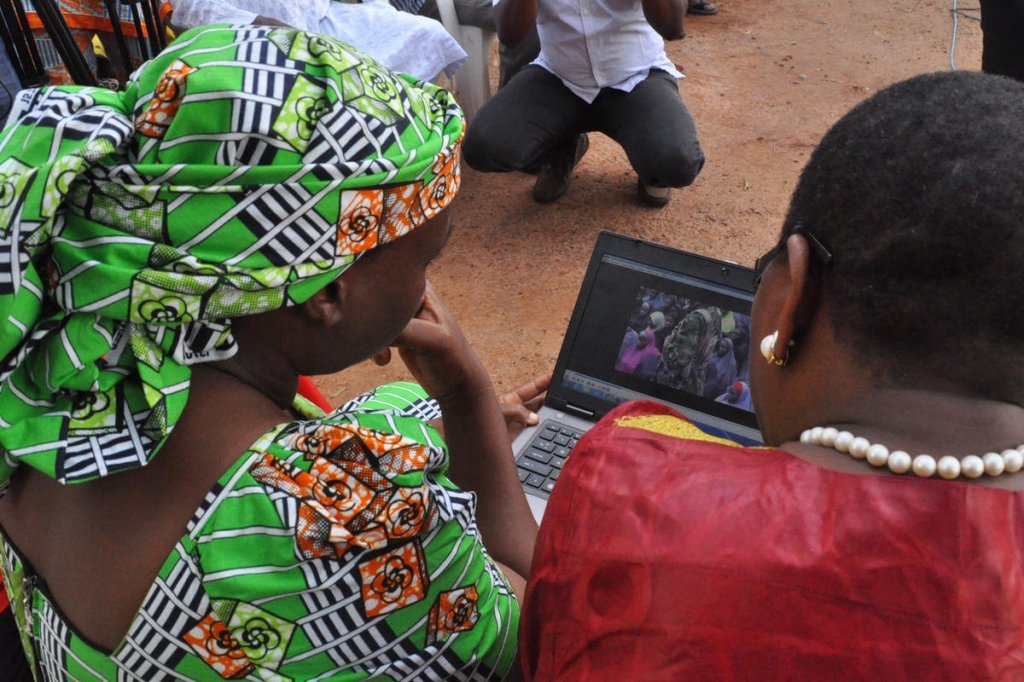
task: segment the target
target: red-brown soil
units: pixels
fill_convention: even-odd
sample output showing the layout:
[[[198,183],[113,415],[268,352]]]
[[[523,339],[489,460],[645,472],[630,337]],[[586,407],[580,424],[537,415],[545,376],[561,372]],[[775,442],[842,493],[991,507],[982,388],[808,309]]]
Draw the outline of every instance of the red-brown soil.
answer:
[[[680,93],[695,119],[708,162],[693,187],[674,191],[671,203],[662,210],[643,207],[636,199],[635,178],[620,147],[606,137],[592,134],[590,151],[577,168],[573,188],[555,204],[539,205],[531,199],[532,176],[519,173],[484,175],[465,168],[463,187],[453,209],[454,234],[429,274],[493,376],[495,386],[502,391],[552,369],[597,232],[607,229],[748,265],[774,242],[798,175],[821,135],[854,104],[891,83],[919,73],[949,70],[953,30],[952,1],[916,0],[853,3],[836,0],[722,0],[717,16],[687,18],[687,38],[668,44],[668,54],[686,73]],[[333,404],[381,383],[409,376],[397,360],[384,370],[367,363],[316,381]],[[980,69],[981,37],[979,22],[960,16],[954,61],[957,69]]]

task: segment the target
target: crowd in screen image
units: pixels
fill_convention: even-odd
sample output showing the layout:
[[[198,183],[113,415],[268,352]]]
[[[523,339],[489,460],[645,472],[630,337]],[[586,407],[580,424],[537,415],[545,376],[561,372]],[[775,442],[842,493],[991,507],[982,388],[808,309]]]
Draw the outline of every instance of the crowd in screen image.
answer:
[[[750,317],[745,315],[647,287],[641,287],[629,318],[615,366],[617,371],[743,409],[752,410],[749,383],[749,361]]]

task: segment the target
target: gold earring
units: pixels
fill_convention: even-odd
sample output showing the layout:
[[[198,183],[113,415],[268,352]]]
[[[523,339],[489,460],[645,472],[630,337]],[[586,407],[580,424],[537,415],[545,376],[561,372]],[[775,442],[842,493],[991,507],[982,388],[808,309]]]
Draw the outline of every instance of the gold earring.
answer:
[[[781,357],[777,356],[775,352],[775,345],[777,340],[778,330],[764,337],[761,342],[760,347],[761,353],[769,364],[780,367],[785,366],[788,360],[788,351]],[[792,340],[789,345],[793,345]]]

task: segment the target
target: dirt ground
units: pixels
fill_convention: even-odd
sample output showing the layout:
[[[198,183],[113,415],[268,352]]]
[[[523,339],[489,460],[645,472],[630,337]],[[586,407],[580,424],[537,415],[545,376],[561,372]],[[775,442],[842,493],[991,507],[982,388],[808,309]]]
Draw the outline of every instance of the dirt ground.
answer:
[[[682,97],[696,121],[707,163],[693,187],[674,191],[671,203],[660,211],[637,203],[634,175],[621,149],[608,138],[592,133],[590,150],[577,168],[574,185],[556,204],[539,205],[530,198],[534,177],[523,174],[482,174],[464,167],[463,187],[453,209],[454,232],[446,250],[432,267],[430,276],[491,373],[497,390],[507,390],[553,367],[597,232],[606,229],[749,265],[774,242],[798,176],[821,135],[854,104],[887,85],[916,74],[950,69],[950,51],[954,33],[953,0],[900,0],[852,3],[842,0],[723,0],[715,17],[687,17],[687,38],[667,44],[668,55],[686,75],[680,86]],[[387,381],[409,377],[397,360],[386,369],[367,363],[316,381],[333,404]],[[961,9],[955,40],[955,67],[964,71],[981,69],[981,35],[978,9]]]

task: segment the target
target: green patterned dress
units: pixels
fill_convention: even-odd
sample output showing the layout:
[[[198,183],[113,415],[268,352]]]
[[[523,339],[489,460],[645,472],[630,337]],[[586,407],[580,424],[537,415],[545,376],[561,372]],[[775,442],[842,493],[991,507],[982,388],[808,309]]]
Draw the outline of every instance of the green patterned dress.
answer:
[[[415,384],[392,384],[358,398],[327,416],[284,424],[265,434],[216,482],[164,564],[122,643],[114,652],[101,651],[80,637],[49,600],[44,586],[27,574],[13,546],[3,542],[4,573],[11,577],[14,610],[29,623],[43,680],[108,680],[477,680],[502,679],[515,659],[519,607],[503,575],[482,546],[474,519],[475,496],[460,491],[446,478],[447,448],[426,420],[437,416],[436,405]]]

